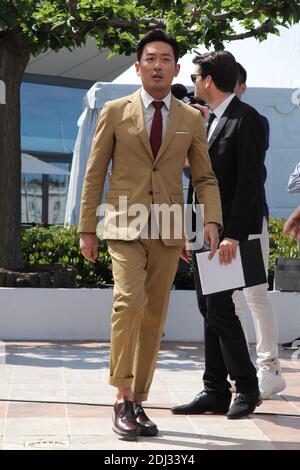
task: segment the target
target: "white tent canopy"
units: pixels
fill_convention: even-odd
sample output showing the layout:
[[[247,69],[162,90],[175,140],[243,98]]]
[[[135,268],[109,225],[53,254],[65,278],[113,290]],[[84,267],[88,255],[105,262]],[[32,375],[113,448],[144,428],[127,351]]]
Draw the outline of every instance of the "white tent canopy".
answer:
[[[33,156],[26,153],[21,153],[21,173],[40,174],[46,174],[65,175],[69,175],[69,172],[63,169],[47,163]]]
[[[78,223],[79,217],[80,204],[83,181],[85,173],[87,161],[90,153],[92,141],[98,114],[106,101],[115,99],[133,93],[138,87],[138,85],[117,85],[110,83],[97,82],[86,94],[84,100],[84,110],[79,118],[78,123],[79,130],[75,144],[73,155],[72,165],[68,193],[64,225],[67,227]],[[106,181],[104,191],[105,194],[108,185],[108,181]]]

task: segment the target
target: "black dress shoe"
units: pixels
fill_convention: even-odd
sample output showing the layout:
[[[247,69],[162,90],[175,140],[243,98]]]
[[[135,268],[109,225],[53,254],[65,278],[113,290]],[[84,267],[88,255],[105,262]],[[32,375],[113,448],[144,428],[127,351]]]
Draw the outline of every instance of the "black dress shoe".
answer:
[[[285,343],[282,344],[283,349],[287,349],[296,350],[299,348],[300,344],[300,337],[298,337],[293,340],[293,341]]]
[[[137,423],[134,411],[133,402],[128,400],[124,400],[124,402],[119,403],[115,403],[113,410],[113,431],[119,435],[123,438],[127,440],[133,440],[137,438],[140,433],[140,429]]]
[[[261,404],[262,400],[261,396],[258,391],[254,393],[244,392],[246,393],[238,392],[233,404],[227,414],[227,419],[240,419],[248,416],[254,412],[255,408]]]
[[[195,398],[191,403],[185,405],[177,406],[170,409],[173,414],[200,414],[204,413],[221,414],[226,414],[229,409],[231,398],[230,394],[227,396],[212,392],[201,391]]]
[[[134,411],[136,419],[136,421],[139,427],[139,431],[141,436],[156,436],[158,433],[158,429],[156,424],[152,422],[146,414],[143,408],[140,404],[134,402]]]

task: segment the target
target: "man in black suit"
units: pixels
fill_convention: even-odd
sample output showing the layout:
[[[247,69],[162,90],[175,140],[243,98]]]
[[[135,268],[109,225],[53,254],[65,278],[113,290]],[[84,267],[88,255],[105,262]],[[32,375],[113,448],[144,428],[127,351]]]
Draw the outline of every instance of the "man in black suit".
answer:
[[[234,92],[237,79],[237,64],[231,53],[225,51],[197,55],[193,60],[195,72],[191,77],[195,85],[195,97],[206,101],[211,108],[206,127],[210,156],[214,172],[218,180],[221,197],[224,229],[220,245],[220,262],[226,264],[230,263],[235,256],[239,243],[248,239],[248,235],[261,233],[263,216],[263,157],[265,149],[265,133],[260,116],[255,109],[236,98]],[[203,298],[195,254],[192,255],[193,262],[194,278],[199,308],[204,317],[205,341],[205,369],[203,377],[204,389],[190,404],[174,407],[171,411],[176,414],[226,413],[229,419],[237,419],[250,415],[261,402],[255,368],[251,361],[241,323],[236,315],[231,290],[209,295]],[[233,404],[229,410],[231,399],[230,384],[227,380],[228,375],[236,382],[237,394]],[[182,254],[187,261],[191,256],[188,245]],[[195,200],[195,196],[191,190],[189,203]]]

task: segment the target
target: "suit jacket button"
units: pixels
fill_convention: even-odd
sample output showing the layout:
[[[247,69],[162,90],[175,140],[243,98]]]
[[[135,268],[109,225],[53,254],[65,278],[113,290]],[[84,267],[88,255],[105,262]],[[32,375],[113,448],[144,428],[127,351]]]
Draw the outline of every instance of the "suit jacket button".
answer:
[[[149,191],[149,195],[153,195],[153,191]]]
[[[158,171],[158,168],[154,167],[153,169],[153,173],[154,172]]]

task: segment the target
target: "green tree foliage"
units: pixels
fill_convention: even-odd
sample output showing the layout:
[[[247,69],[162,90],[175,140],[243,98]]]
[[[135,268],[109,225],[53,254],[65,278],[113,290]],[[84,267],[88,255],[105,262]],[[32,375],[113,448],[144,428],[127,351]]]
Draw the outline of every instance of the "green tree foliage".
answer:
[[[269,224],[270,244],[269,270],[269,271],[273,273],[275,268],[276,262],[276,258],[279,257],[294,258],[299,256],[298,251],[298,247],[297,242],[290,237],[283,234],[283,227],[285,220],[278,218],[270,218]]]
[[[107,250],[107,243],[101,240],[99,255],[96,264],[91,263],[84,259],[79,248],[79,238],[75,227],[68,229],[61,227],[55,227],[45,228],[37,226],[30,228],[24,228],[22,233],[21,244],[23,264],[27,271],[34,271],[34,268],[38,266],[59,264],[65,267],[72,267],[76,269],[78,273],[77,278],[78,287],[105,287],[113,284],[113,280],[111,268],[111,260]],[[275,266],[277,257],[282,257],[293,258],[298,256],[298,247],[296,242],[289,237],[283,234],[283,228],[284,220],[271,217],[269,221],[270,245],[269,270],[269,277],[273,280]],[[192,265],[181,261],[174,282],[175,289],[194,289],[193,279]]]
[[[71,50],[84,43],[87,36],[94,37],[99,48],[107,47],[114,53],[123,53],[128,54],[134,51],[140,35],[151,29],[159,27],[166,28],[168,32],[175,35],[181,44],[183,53],[200,43],[222,49],[224,41],[247,38],[253,36],[261,40],[266,38],[268,33],[278,34],[278,25],[288,26],[300,20],[300,1],[266,0],[208,0],[204,1],[180,0],[136,0],[0,0],[0,41],[8,38],[20,47],[27,48],[32,54],[37,55],[49,48],[58,51],[64,46]]]
[[[40,267],[45,265],[50,266],[60,265],[66,268],[71,267],[76,269],[77,273],[76,281],[79,287],[105,287],[113,284],[111,265],[111,259],[108,253],[106,242],[102,241],[100,244],[99,256],[95,264],[89,262],[83,257],[79,247],[79,237],[75,227],[68,229],[61,227],[55,226],[47,228],[37,226],[30,228],[25,228],[22,232],[21,242],[22,260],[25,271],[34,271]]]

